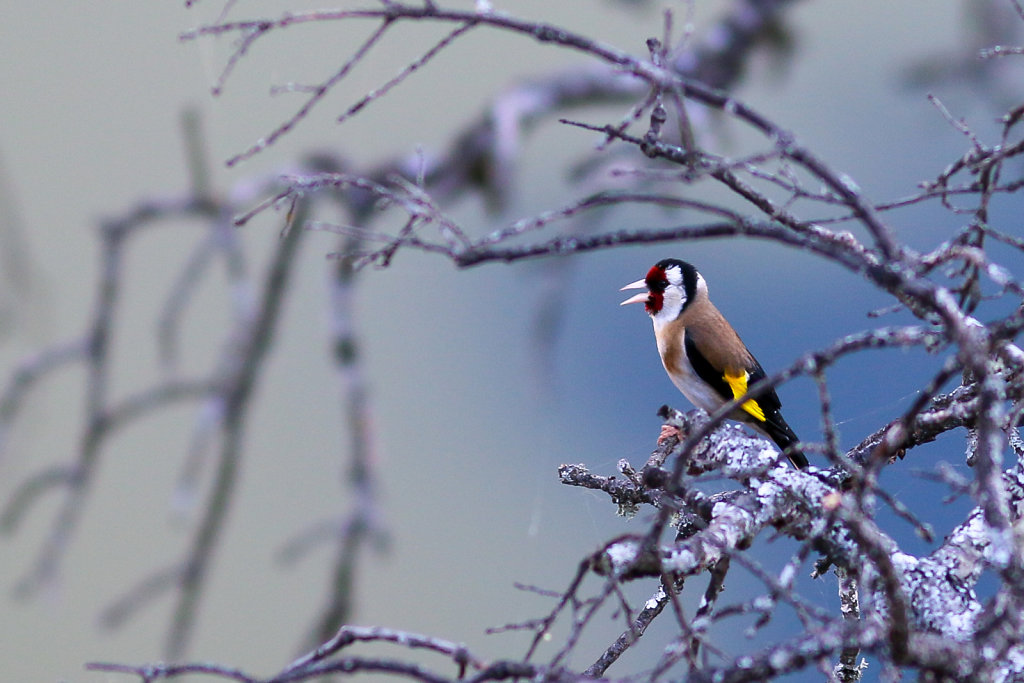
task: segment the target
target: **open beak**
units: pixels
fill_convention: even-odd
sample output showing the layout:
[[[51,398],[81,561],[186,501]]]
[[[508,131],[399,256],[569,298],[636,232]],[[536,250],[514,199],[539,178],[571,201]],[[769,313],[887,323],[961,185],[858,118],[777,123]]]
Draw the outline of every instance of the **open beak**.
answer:
[[[643,289],[644,291],[635,295],[624,301],[619,305],[623,305],[637,303],[645,303],[648,299],[649,293],[647,290],[647,285],[645,280],[641,279],[625,286],[620,289],[620,291],[639,289]]]

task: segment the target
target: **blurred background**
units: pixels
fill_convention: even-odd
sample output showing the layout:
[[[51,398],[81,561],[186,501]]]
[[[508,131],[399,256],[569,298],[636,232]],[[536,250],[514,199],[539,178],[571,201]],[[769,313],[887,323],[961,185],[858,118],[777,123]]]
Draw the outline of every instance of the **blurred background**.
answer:
[[[786,367],[802,353],[878,323],[865,314],[892,303],[850,274],[805,254],[760,242],[729,240],[615,250],[566,259],[458,270],[441,257],[405,251],[386,269],[360,273],[356,317],[372,393],[381,500],[391,541],[359,564],[354,623],[382,625],[462,641],[483,658],[519,656],[527,639],[522,633],[484,634],[486,628],[545,615],[551,601],[515,588],[517,582],[563,591],[582,557],[616,534],[640,529],[643,521],[618,518],[606,497],[559,485],[556,466],[580,461],[599,474],[613,474],[619,458],[641,465],[655,445],[660,404],[690,409],[662,372],[646,315],[636,308],[619,309],[620,289],[666,255],[689,259],[705,274],[715,300],[769,371]],[[74,11],[52,1],[7,4],[0,34],[6,58],[0,61],[0,214],[4,270],[0,306],[0,366],[8,371],[32,352],[83,334],[95,303],[101,218],[124,215],[143,200],[183,194],[189,186],[180,118],[186,108],[199,112],[217,193],[226,194],[291,165],[303,153],[322,149],[362,163],[443,147],[509,83],[585,62],[582,56],[494,31],[476,30],[396,90],[339,128],[332,120],[361,95],[385,81],[440,37],[413,24],[401,28],[300,126],[270,149],[231,169],[222,164],[289,117],[302,97],[267,94],[274,84],[318,81],[337,68],[371,27],[353,23],[289,29],[267,38],[238,65],[220,98],[209,93],[232,47],[228,38],[179,42],[181,31],[217,19],[220,3],[140,3],[121,0]],[[856,3],[794,3],[778,48],[758,52],[734,94],[788,129],[878,202],[906,196],[964,153],[969,144],[925,97],[930,92],[992,143],[998,115],[1019,98],[1022,69],[1012,58],[980,64],[977,48],[1017,40],[1019,22],[1007,3],[866,0]],[[329,544],[286,566],[275,559],[283,546],[317,521],[340,516],[348,507],[346,436],[329,348],[326,287],[337,238],[317,232],[306,239],[247,432],[239,487],[214,564],[189,655],[269,675],[297,654],[320,608],[335,550]],[[186,403],[137,422],[111,439],[57,584],[30,601],[13,598],[13,587],[30,568],[63,494],[55,491],[36,505],[16,533],[0,539],[0,679],[27,681],[130,680],[83,670],[89,660],[141,663],[160,659],[173,604],[169,594],[114,631],[96,625],[102,611],[138,581],[180,559],[199,513],[174,507],[174,492],[197,411]],[[199,235],[197,225],[169,223],[140,233],[127,248],[127,286],[116,330],[113,396],[125,396],[159,377],[154,336],[159,309]],[[477,197],[444,208],[480,234],[580,196],[566,170],[591,158],[596,136],[546,120],[525,141],[510,202],[496,215]],[[32,393],[0,452],[0,499],[38,470],[71,459],[82,428],[83,371],[74,367],[49,378]],[[907,408],[936,361],[917,351],[861,354],[829,372],[843,446],[851,446]],[[493,3],[508,13],[564,26],[643,55],[647,37],[661,35],[663,3],[654,2],[509,2]],[[201,372],[217,354],[228,305],[224,282],[214,272],[186,316],[181,367]],[[925,462],[907,462],[887,475],[886,487],[909,502],[935,507],[943,491],[912,473],[944,459],[964,469],[961,435],[933,445]],[[905,240],[921,249],[940,243],[959,223],[936,205],[887,215]],[[786,417],[803,439],[821,438],[814,384],[799,379],[781,388]],[[242,228],[257,273],[282,227],[277,213]],[[606,229],[678,224],[673,215],[616,210],[601,217]],[[628,106],[581,109],[572,116],[600,125],[621,118]],[[277,16],[285,5],[256,1],[234,7],[234,17]],[[697,2],[695,38],[730,4]],[[597,627],[585,667],[622,627],[610,620]],[[940,538],[963,514],[963,500],[931,518]],[[927,549],[904,523],[886,526],[913,553]],[[833,605],[835,584],[827,578],[801,587]],[[995,224],[1022,209],[1009,199],[996,208]],[[720,150],[736,134],[729,123],[720,130]],[[555,328],[539,322],[552,307],[558,314]],[[670,2],[681,25],[684,5]]]

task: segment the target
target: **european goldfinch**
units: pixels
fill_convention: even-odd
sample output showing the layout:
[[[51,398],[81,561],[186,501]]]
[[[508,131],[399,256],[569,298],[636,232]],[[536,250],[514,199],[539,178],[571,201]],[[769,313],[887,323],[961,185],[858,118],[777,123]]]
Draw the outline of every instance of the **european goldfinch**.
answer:
[[[663,365],[671,380],[690,402],[710,414],[726,403],[745,394],[749,386],[765,377],[765,372],[730,324],[710,300],[706,281],[691,264],[675,259],[665,259],[654,265],[643,279],[624,286],[622,290],[645,289],[620,304],[643,303],[652,320],[657,344]],[[799,439],[780,414],[781,402],[772,388],[743,403],[731,414],[731,418],[752,426],[772,440],[797,468],[806,468],[809,462],[801,451],[793,447]]]

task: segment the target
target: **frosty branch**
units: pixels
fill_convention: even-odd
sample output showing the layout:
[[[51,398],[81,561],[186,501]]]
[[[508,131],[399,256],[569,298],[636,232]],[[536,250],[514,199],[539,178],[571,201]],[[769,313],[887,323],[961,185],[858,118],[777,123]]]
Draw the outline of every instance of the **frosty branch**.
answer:
[[[1024,452],[1017,429],[1024,411],[1024,353],[1016,343],[1024,323],[1024,290],[1012,267],[996,261],[994,242],[1021,256],[1024,240],[992,221],[994,200],[1020,192],[1023,107],[1006,112],[998,139],[988,144],[936,102],[936,107],[967,140],[969,149],[908,198],[871,198],[785,127],[729,93],[749,52],[783,21],[787,2],[739,0],[717,26],[717,41],[673,36],[671,16],[643,56],[596,41],[576,31],[493,11],[485,1],[472,10],[385,0],[368,8],[284,13],[276,19],[227,20],[231,1],[217,21],[183,33],[185,41],[228,35],[238,39],[213,90],[221,93],[254,44],[271,33],[291,33],[313,24],[368,21],[373,28],[324,81],[312,86],[282,86],[307,96],[294,114],[227,163],[234,166],[280,141],[379,50],[384,36],[399,24],[444,24],[449,30],[393,78],[362,94],[338,117],[340,124],[361,115],[472,31],[498,31],[583,55],[589,66],[543,76],[499,93],[484,115],[465,124],[446,148],[362,167],[319,156],[239,202],[213,202],[200,183],[190,197],[144,205],[102,228],[103,275],[90,328],[80,340],[38,355],[17,369],[0,400],[0,433],[13,420],[27,390],[44,374],[75,360],[86,364],[86,433],[70,466],[40,473],[13,495],[3,521],[11,529],[45,490],[60,486],[69,492],[26,584],[31,590],[52,579],[82,511],[104,440],[120,425],[177,400],[201,401],[206,418],[197,421],[196,453],[221,438],[213,489],[190,551],[179,565],[153,574],[116,606],[113,618],[120,619],[171,585],[179,592],[169,651],[183,651],[236,477],[248,406],[268,351],[298,244],[308,229],[335,232],[342,237],[333,284],[333,340],[353,435],[350,478],[358,499],[341,527],[333,593],[311,638],[323,644],[267,680],[227,666],[93,664],[92,668],[152,681],[199,673],[236,681],[298,681],[333,673],[386,673],[432,683],[530,678],[561,680],[686,676],[696,680],[754,681],[814,668],[844,681],[860,678],[859,655],[869,655],[890,673],[911,669],[940,680],[1007,680],[1024,674],[1024,545],[1018,525],[1024,508]],[[359,265],[389,266],[402,250],[430,251],[463,268],[644,244],[749,237],[794,247],[859,276],[917,320],[914,325],[871,328],[808,353],[713,415],[664,411],[665,420],[680,428],[681,439],[662,442],[642,469],[622,460],[616,476],[595,475],[585,464],[561,467],[561,482],[605,492],[622,512],[653,511],[643,531],[610,540],[580,563],[548,613],[518,625],[534,637],[525,655],[487,663],[445,640],[398,631],[347,626],[352,570],[364,542],[380,536],[366,398],[350,305]],[[211,228],[168,300],[160,346],[173,366],[177,314],[188,302],[191,284],[219,253],[236,285],[251,295],[235,317],[218,369],[210,377],[173,379],[121,404],[109,396],[109,340],[123,283],[120,262],[127,236],[166,216],[198,216]],[[565,135],[592,135],[602,153],[622,150],[633,162],[629,170],[596,164],[581,176],[579,194],[561,206],[485,228],[461,225],[446,210],[460,193],[482,192],[498,210],[514,180],[519,149],[535,121],[562,118]],[[840,450],[830,396],[830,373],[855,353],[922,347],[935,359],[931,378],[903,414],[886,418],[852,448]],[[972,480],[936,470],[953,495],[970,495],[973,507],[944,541],[917,555],[902,547],[877,513],[885,505],[931,543],[931,528],[879,482],[886,467],[907,468],[928,443],[961,429]],[[798,375],[813,378],[819,391],[823,440],[804,447],[828,465],[799,472],[780,464],[775,448],[722,423],[732,407]],[[887,211],[937,204],[959,218],[962,225],[928,252],[909,247],[887,221]],[[229,220],[239,225],[281,208],[286,230],[262,279],[248,277]],[[681,216],[673,227],[592,231],[586,223],[641,204],[661,207]],[[734,654],[715,643],[716,629],[746,625],[745,633],[762,633],[786,613],[799,623],[762,650]],[[409,660],[351,656],[342,650],[365,642],[429,650],[451,661],[456,673],[437,673]],[[657,619],[672,631],[654,668],[638,673],[613,669]],[[624,630],[580,672],[568,667],[600,613],[621,619]],[[727,156],[701,126],[711,116],[758,134],[749,148]],[[842,607],[831,611],[801,588],[804,573],[821,579],[831,567],[836,573]],[[629,109],[617,122],[566,120],[572,105],[617,102]],[[749,549],[773,533],[786,544],[781,568],[759,560]],[[708,575],[703,604],[689,616],[680,598],[693,578]],[[757,593],[733,599],[725,579],[740,572],[755,579]],[[311,208],[321,198],[342,207],[342,220],[325,220]],[[568,631],[545,662],[537,646],[561,625]],[[993,596],[982,600],[974,589],[986,571],[998,583]],[[639,585],[652,597],[638,609],[625,589]],[[703,199],[707,186],[729,193],[729,203]],[[378,227],[384,214],[399,217],[394,230]],[[306,536],[288,549],[291,555],[306,547]]]
[[[225,22],[196,29],[188,37],[239,31],[248,38],[306,22],[374,18],[381,32],[397,21],[439,21],[524,34],[584,53],[607,71],[606,89],[591,98],[630,96],[636,104],[618,123],[564,122],[600,134],[603,148],[624,144],[660,166],[637,165],[630,173],[645,190],[598,190],[544,213],[480,235],[446,217],[441,204],[452,184],[450,160],[465,158],[465,146],[433,163],[424,160],[415,179],[396,162],[369,172],[294,178],[284,191],[239,220],[293,197],[325,188],[361,186],[407,218],[400,233],[388,235],[365,225],[314,226],[382,244],[363,254],[363,262],[388,266],[397,250],[416,249],[441,254],[461,267],[571,254],[635,244],[746,236],[795,246],[860,275],[921,321],[917,328],[875,328],[807,356],[750,393],[806,373],[820,386],[825,442],[816,446],[832,463],[831,469],[801,474],[776,466],[777,453],[719,426],[722,420],[745,396],[705,421],[687,422],[683,442],[636,474],[627,463],[620,467],[625,479],[592,476],[583,465],[562,468],[563,482],[606,490],[619,507],[653,506],[658,512],[649,533],[613,541],[587,561],[553,613],[538,628],[538,638],[571,605],[575,634],[591,619],[578,592],[582,576],[591,570],[615,582],[661,578],[651,605],[608,651],[594,674],[602,674],[660,613],[689,576],[744,561],[767,583],[767,605],[787,601],[803,615],[806,632],[780,645],[750,669],[735,664],[700,671],[727,680],[753,680],[790,672],[829,658],[842,658],[835,675],[860,676],[849,654],[867,650],[891,666],[917,668],[947,677],[1013,675],[1014,641],[1003,634],[997,657],[952,657],[953,644],[968,641],[982,617],[1015,593],[1021,553],[1011,528],[1020,507],[1018,466],[1004,467],[1002,454],[1013,438],[1021,412],[1022,354],[1015,342],[1024,321],[1020,284],[1006,267],[991,260],[984,245],[989,237],[1022,250],[1020,241],[989,223],[988,210],[994,197],[1019,191],[1019,179],[1003,180],[1006,163],[1021,156],[1019,109],[1006,114],[1001,140],[988,146],[935,102],[942,113],[969,139],[972,148],[913,196],[880,201],[867,197],[852,179],[834,169],[785,128],[734,97],[701,82],[663,47],[668,41],[651,41],[651,58],[634,57],[563,29],[521,22],[499,13],[451,11],[430,3],[418,7],[386,1],[380,9],[291,15],[263,22]],[[916,557],[902,551],[874,520],[875,501],[882,500],[927,536],[932,532],[878,484],[880,470],[948,431],[967,428],[969,459],[976,469],[975,510],[931,555]],[[828,370],[847,355],[875,348],[921,346],[944,358],[911,407],[847,452],[839,452],[828,402]],[[885,218],[885,211],[936,202],[969,218],[961,230],[931,252],[921,253],[898,240]],[[799,608],[792,576],[815,553],[823,554],[817,573],[835,564],[846,597],[864,596],[856,619]],[[678,208],[698,217],[671,229],[627,229],[586,235],[581,226],[590,216],[640,202]],[[711,111],[762,133],[764,146],[733,159],[700,146],[692,125],[697,111]],[[770,527],[799,542],[777,584],[742,551]],[[493,162],[501,130],[478,125],[458,140],[481,145],[471,157],[491,163],[490,192],[500,193],[509,164]],[[564,77],[530,84],[548,90],[550,109],[492,116],[520,121],[517,132],[536,116],[557,114]],[[986,607],[974,596],[973,587],[985,568],[1001,573],[1007,593]],[[700,186],[710,183],[726,188],[740,200],[743,211],[693,199]],[[975,315],[981,293],[1011,301],[1010,312],[983,325]],[[681,637],[699,643],[706,625],[733,616],[728,610],[708,611],[703,627],[679,618]],[[708,495],[696,484],[725,476],[739,483],[739,490]],[[1001,628],[1018,634],[1017,622],[1000,611]],[[939,393],[957,374],[963,376],[961,387]],[[595,600],[617,599],[607,583]],[[680,122],[676,139],[671,139],[665,123]],[[671,525],[676,539],[661,540]],[[560,228],[558,236],[537,238]]]

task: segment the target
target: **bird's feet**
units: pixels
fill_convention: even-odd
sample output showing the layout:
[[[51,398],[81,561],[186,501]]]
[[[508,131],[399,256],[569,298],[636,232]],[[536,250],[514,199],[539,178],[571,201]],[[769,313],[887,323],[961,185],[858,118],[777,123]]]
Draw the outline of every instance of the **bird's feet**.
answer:
[[[661,431],[657,441],[658,445],[662,444],[667,440],[671,438],[680,439],[680,433],[679,428],[668,424],[663,424],[661,427]]]

